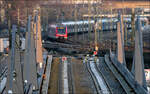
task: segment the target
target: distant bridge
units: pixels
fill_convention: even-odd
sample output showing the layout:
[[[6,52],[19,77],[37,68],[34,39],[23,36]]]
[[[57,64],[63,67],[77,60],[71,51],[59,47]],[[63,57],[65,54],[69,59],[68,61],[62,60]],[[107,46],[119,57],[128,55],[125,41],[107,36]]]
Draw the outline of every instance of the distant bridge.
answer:
[[[150,1],[123,1],[125,2],[121,1],[104,1],[100,2],[99,0],[99,2],[93,1],[94,2],[90,2],[90,4],[98,4],[103,7],[100,7],[106,9],[112,9],[110,8],[114,9],[127,8],[150,8]],[[79,2],[79,0],[75,2],[76,1],[68,0],[57,1],[57,0],[55,1],[53,0],[52,1],[48,1],[44,2],[42,0],[41,5],[44,6],[50,7],[53,6],[68,5],[75,5],[73,4],[79,5],[83,5],[88,6],[88,2],[89,4],[88,0],[84,0]]]
[[[125,2],[121,1],[110,1],[112,2],[108,1],[106,2],[105,2],[101,5],[105,6],[105,8],[110,9],[110,8],[114,9],[127,8],[150,8],[150,1],[123,1]],[[106,6],[107,6],[108,7],[106,7]]]

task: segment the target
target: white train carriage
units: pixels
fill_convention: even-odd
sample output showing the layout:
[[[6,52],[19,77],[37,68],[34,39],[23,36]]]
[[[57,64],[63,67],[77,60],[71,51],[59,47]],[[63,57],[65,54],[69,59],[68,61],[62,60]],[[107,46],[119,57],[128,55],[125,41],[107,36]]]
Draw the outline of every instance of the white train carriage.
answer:
[[[118,20],[117,18],[111,18],[113,19],[109,18],[105,18],[101,20],[98,20],[95,24],[94,20],[88,21],[89,20],[83,21],[71,21],[58,23],[64,25],[67,29],[67,35],[69,34],[76,33],[74,32],[80,33],[84,32],[91,31],[91,32],[95,30],[94,29],[95,27],[98,31],[102,30],[100,31],[107,31],[114,30],[114,32],[117,28],[117,24]],[[53,36],[56,37],[55,34],[56,34],[56,30],[57,24],[53,24],[53,26],[52,24],[50,28],[52,29],[49,29],[51,33],[50,35],[49,33],[49,36]],[[124,18],[124,22],[126,26],[127,29],[131,29],[131,18]],[[146,25],[148,19],[145,17],[141,17],[140,20],[141,20],[141,24],[142,26]]]
[[[81,32],[93,31],[95,27],[95,23],[94,20],[90,20],[92,21],[76,21],[62,22],[63,25],[67,26],[68,30],[68,33]],[[100,20],[97,21],[96,24],[99,24],[97,28],[99,28],[97,29],[101,28],[101,30],[105,31],[106,30],[116,29],[118,27],[116,25],[117,19],[113,18],[114,19],[102,19],[102,21]]]

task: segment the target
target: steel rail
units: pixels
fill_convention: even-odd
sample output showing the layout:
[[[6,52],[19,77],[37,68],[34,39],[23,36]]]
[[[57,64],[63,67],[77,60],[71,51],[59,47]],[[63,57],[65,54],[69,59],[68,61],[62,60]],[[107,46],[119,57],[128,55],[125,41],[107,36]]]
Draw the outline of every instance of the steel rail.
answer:
[[[68,58],[68,71],[67,69],[68,73],[68,78],[69,90],[69,94],[75,94],[74,83],[74,78],[73,80],[74,76],[73,78],[73,72],[72,67],[71,58]]]
[[[101,91],[100,86],[99,86],[95,76],[93,72],[91,70],[89,62],[86,62],[86,67],[90,75],[95,87],[96,91],[97,94],[101,94],[103,92],[99,92]]]
[[[103,73],[102,73],[98,67],[98,62],[96,62],[95,66],[96,64],[96,68],[99,73],[99,75],[101,75],[106,84],[108,88],[110,93],[113,94],[113,91],[109,85],[109,84],[106,79],[106,78]]]
[[[62,85],[61,87],[62,82],[61,77],[62,79],[62,70],[61,66],[62,68],[62,63],[60,59],[59,62],[60,60],[60,64],[58,66],[58,78],[57,82],[58,86],[57,84],[58,92],[58,94],[61,94],[62,90]]]
[[[97,67],[100,67],[98,69],[102,75],[102,77],[103,77],[105,81],[107,86],[108,86],[109,89],[111,94],[116,94],[121,93],[119,94],[124,94],[125,92],[120,83],[121,82],[117,82],[119,81],[115,79],[117,79],[115,75],[113,73],[109,67],[106,63],[104,59],[105,58],[100,58],[101,62],[99,62],[99,65],[97,61]]]
[[[102,76],[98,70],[99,69],[95,66],[97,66],[96,63],[97,62],[90,62],[90,67],[97,80],[98,84],[99,82],[99,86],[100,88],[102,93],[105,94],[110,94],[109,88],[108,88],[106,83]]]
[[[1,80],[2,79],[6,76],[8,71],[8,67],[5,67],[0,74],[0,82]]]
[[[128,84],[124,78],[117,69],[116,69],[111,60],[108,56],[105,55],[105,61],[107,65],[114,75],[122,87],[125,91],[126,94],[135,94],[135,93],[132,87]]]

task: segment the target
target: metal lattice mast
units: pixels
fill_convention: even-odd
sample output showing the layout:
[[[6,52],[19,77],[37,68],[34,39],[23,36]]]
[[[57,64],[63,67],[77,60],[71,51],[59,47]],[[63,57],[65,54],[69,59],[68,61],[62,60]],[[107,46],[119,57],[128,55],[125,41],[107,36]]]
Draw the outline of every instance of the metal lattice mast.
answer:
[[[9,37],[9,49],[11,49],[11,16],[9,16],[10,14],[11,8],[11,4],[10,2],[7,6],[8,9],[7,12],[8,25]]]
[[[135,47],[134,58],[132,68],[132,72],[134,76],[136,81],[147,90],[146,79],[145,77],[144,66],[143,51],[143,45],[142,34],[141,27],[140,18],[138,15],[136,27],[137,29],[135,33]]]
[[[35,54],[36,56],[35,49],[35,44],[34,35],[33,35],[34,33],[32,28],[33,23],[31,23],[31,20],[32,16],[29,16],[28,19],[28,24],[27,28],[28,26],[27,31],[28,31],[26,35],[26,41],[25,46],[26,44],[25,50],[24,61],[23,76],[23,77],[26,87],[29,87],[31,84],[31,86],[33,90],[37,90],[38,89],[37,78],[37,71],[36,67],[37,69],[36,62],[36,58]]]
[[[9,58],[8,63],[9,61],[8,66],[8,72],[7,76],[8,74],[7,80],[6,89],[7,93],[13,93],[14,92],[13,89],[13,78],[14,80],[13,74],[14,70],[15,58],[15,39],[16,33],[15,32],[17,31],[15,31],[13,26],[12,37],[12,42],[11,40],[12,44],[11,42],[12,47],[9,52]]]
[[[8,78],[6,86],[7,93],[11,93],[11,92],[13,93],[22,94],[23,92],[22,74],[20,54],[20,41],[19,36],[20,35],[16,34],[17,29],[16,26],[13,26],[12,35],[12,41],[11,45],[12,45],[11,49],[9,53],[9,57],[8,70],[8,75],[7,80]]]
[[[127,44],[127,31],[128,33],[127,28],[126,20],[123,20],[123,33],[124,31],[123,35],[124,33],[123,37],[125,37],[124,40],[125,44],[124,42],[124,45]],[[123,15],[125,15],[126,9],[125,10],[124,0],[122,0],[123,8]]]
[[[15,86],[14,87],[16,92],[21,93],[25,92],[24,91],[23,84],[23,76],[22,71],[21,60],[21,56],[20,49],[21,49],[20,45],[21,47],[20,42],[20,27],[19,29],[20,25],[20,11],[18,8],[18,28],[16,36],[16,40],[15,44],[16,42],[15,46],[16,44],[15,51],[15,75],[16,73],[15,77],[16,81],[15,79],[16,82],[14,84]],[[19,90],[18,88],[19,86]]]
[[[75,4],[74,16],[75,22],[75,33],[76,31],[75,36],[75,40],[77,40],[77,35],[78,31],[77,27],[78,29],[77,24],[77,9],[76,0],[75,1],[74,5]]]
[[[131,41],[132,47],[134,45],[134,41],[135,31],[135,12],[133,7],[132,11],[131,22],[132,31],[130,37],[131,35]]]
[[[119,19],[118,17],[119,21],[117,24],[117,58],[120,63],[126,66],[125,58],[124,47],[124,41],[123,43],[124,39],[124,36],[123,38],[124,34],[123,35],[122,21],[123,21],[121,16],[119,12]]]
[[[122,35],[123,47],[124,45],[124,19],[122,14],[120,19],[121,29]]]
[[[125,45],[127,45],[128,39],[128,34],[127,25],[127,21],[125,21],[124,29],[125,31]]]
[[[41,32],[41,20],[40,16],[41,18],[40,13],[40,7],[37,12],[36,10],[37,13],[35,13],[35,20],[33,29],[34,31],[34,36],[35,34],[34,38],[35,36],[35,41],[36,55],[36,62],[39,63],[43,63],[43,58],[42,54],[43,56],[42,49],[42,45]]]
[[[111,44],[113,41],[113,30],[112,32],[113,27],[113,23],[112,16],[111,17],[111,32],[110,45],[110,49],[112,49],[112,44]],[[112,4],[110,2],[111,8],[111,16],[112,14]]]
[[[97,41],[98,38],[97,33],[97,29],[98,28],[94,27],[95,35],[95,50],[98,51],[98,39]],[[98,7],[97,6],[98,4],[94,7],[97,7],[95,9],[95,13],[93,14],[98,15]],[[96,16],[94,16],[94,21],[95,19],[94,23],[95,27],[97,22],[98,23],[97,20]],[[96,3],[98,3],[98,2],[97,0]],[[98,25],[97,23],[97,27]]]
[[[0,18],[0,22],[3,23],[4,23],[5,16],[5,12],[4,5],[3,1],[0,1],[0,14],[1,14]]]
[[[5,12],[5,10],[3,8],[3,1],[0,1],[0,15],[1,13],[0,22],[3,23],[4,22]],[[3,39],[0,39],[0,52],[3,52],[4,48]]]
[[[88,41],[90,41],[91,35],[91,20],[90,16],[92,16],[91,11],[91,4],[90,0],[88,0],[88,16],[89,14],[88,19]]]
[[[85,23],[84,19],[85,21],[84,17],[82,17],[83,23],[83,27],[81,28],[85,28],[84,25],[85,27]],[[83,29],[83,37],[82,35],[83,39],[83,44],[85,39],[84,31]],[[83,6],[82,6],[84,9],[84,5],[85,1],[83,0]]]
[[[99,37],[101,43],[102,43],[103,37],[103,28],[102,30],[103,26],[103,21],[102,23],[103,18],[101,16],[100,18],[99,25],[100,33],[99,31],[99,35],[100,39]],[[104,13],[103,12],[103,10],[101,6],[101,10],[100,14]],[[101,4],[102,6],[102,2],[101,0]]]

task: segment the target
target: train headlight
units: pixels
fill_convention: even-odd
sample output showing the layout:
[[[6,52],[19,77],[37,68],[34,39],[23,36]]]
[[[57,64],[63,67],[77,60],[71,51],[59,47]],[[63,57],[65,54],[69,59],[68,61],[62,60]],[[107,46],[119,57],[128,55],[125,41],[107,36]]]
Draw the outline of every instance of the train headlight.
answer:
[[[96,45],[95,50],[98,51],[98,46],[97,47]]]
[[[43,65],[41,61],[39,64],[40,68],[42,68],[42,64]]]

